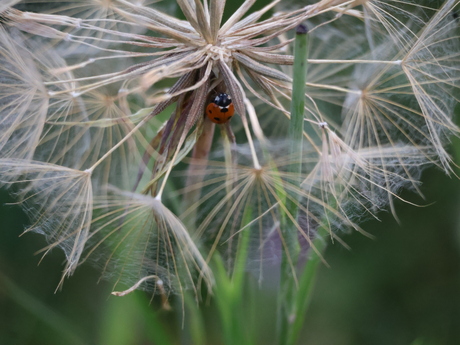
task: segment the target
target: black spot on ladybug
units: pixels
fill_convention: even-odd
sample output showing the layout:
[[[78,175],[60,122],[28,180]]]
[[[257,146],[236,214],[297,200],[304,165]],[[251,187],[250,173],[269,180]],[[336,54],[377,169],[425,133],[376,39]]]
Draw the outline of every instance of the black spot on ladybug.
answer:
[[[209,109],[208,111],[211,115],[212,114],[212,110]]]
[[[224,113],[228,112],[228,108],[223,108],[220,110],[223,114]]]
[[[221,121],[221,119],[217,117],[214,117],[214,121],[215,120],[219,122]]]

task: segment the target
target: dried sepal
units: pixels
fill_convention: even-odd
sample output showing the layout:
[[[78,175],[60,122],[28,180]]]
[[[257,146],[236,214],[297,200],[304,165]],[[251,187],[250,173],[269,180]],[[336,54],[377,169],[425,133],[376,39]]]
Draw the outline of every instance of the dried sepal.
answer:
[[[217,40],[219,30],[221,23],[226,1],[224,0],[217,0],[215,1],[210,1],[210,8],[209,12],[210,20],[210,31],[212,39],[214,44]]]
[[[236,112],[242,116],[245,114],[244,100],[245,96],[244,97],[244,92],[239,82],[233,74],[229,67],[223,62],[219,61],[218,63],[219,71],[222,73],[225,84],[232,96],[232,101],[234,104]]]

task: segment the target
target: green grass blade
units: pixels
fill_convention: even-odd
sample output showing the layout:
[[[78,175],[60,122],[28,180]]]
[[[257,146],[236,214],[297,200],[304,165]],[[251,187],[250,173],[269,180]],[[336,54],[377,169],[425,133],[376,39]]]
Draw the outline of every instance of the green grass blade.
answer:
[[[296,344],[305,319],[307,309],[310,303],[316,280],[316,274],[323,259],[317,254],[325,252],[330,235],[327,229],[322,226],[318,231],[317,238],[313,241],[313,245],[316,249],[316,252],[312,249],[304,268],[299,283],[299,289],[295,296],[294,308],[293,313],[294,317],[287,340],[287,344]]]

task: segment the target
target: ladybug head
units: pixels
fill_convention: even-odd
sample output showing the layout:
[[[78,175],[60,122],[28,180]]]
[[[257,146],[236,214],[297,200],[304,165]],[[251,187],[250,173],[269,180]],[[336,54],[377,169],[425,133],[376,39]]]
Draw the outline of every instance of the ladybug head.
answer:
[[[213,102],[220,107],[228,107],[232,102],[231,98],[228,94],[224,93],[220,93],[220,94],[216,96]]]

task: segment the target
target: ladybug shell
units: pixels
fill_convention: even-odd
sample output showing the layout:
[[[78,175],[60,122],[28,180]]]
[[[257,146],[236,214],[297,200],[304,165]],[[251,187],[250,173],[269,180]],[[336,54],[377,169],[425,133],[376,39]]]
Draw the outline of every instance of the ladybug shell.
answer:
[[[207,107],[206,110],[206,114],[209,119],[213,122],[218,124],[222,124],[227,122],[231,119],[234,114],[234,107],[232,103],[231,103],[226,107],[221,107],[212,101]]]

